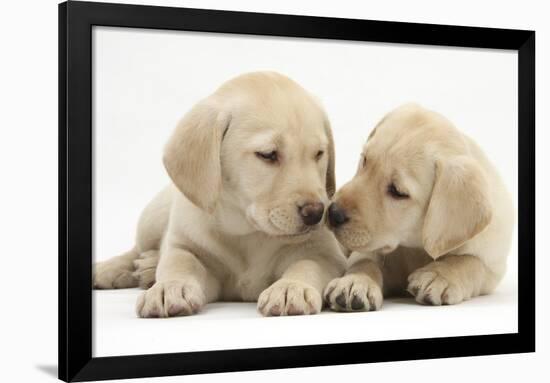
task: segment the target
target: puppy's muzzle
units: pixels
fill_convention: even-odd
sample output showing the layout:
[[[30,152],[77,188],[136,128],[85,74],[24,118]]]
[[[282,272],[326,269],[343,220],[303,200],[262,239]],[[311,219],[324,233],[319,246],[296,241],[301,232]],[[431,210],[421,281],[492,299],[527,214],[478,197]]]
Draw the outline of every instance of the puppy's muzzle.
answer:
[[[320,202],[315,202],[313,203],[307,203],[303,205],[298,207],[299,213],[301,217],[304,224],[308,226],[312,226],[318,224],[321,220],[323,216],[324,212],[324,204]]]
[[[332,227],[336,228],[342,225],[348,221],[349,221],[349,219],[346,214],[345,210],[335,203],[333,203],[329,206],[328,213],[328,219],[329,223]]]

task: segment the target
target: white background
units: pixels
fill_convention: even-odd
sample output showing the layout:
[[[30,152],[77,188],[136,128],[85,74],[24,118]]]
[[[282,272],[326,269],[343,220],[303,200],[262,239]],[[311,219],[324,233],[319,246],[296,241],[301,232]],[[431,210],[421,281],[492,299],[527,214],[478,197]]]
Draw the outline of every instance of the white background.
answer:
[[[3,366],[0,373],[6,381],[53,381],[56,361],[57,281],[57,77],[57,21],[56,2],[49,1],[2,4],[3,15],[8,15],[0,27],[4,58],[0,63],[2,110],[1,116],[3,124],[0,155],[3,179],[1,206],[5,261],[2,276],[3,322],[0,336]],[[545,149],[549,134],[544,129],[549,123],[548,112],[544,107],[548,102],[548,73],[543,70],[549,66],[549,45],[550,30],[546,22],[547,11],[541,2],[465,1],[456,2],[418,1],[413,3],[405,1],[378,2],[374,5],[352,2],[318,1],[314,3],[290,1],[267,2],[235,1],[231,3],[212,1],[154,2],[166,4],[211,8],[424,22],[532,29],[537,29],[537,196],[537,291],[537,324],[537,354],[481,357],[273,371],[268,371],[185,377],[186,381],[211,381],[222,378],[227,381],[278,381],[282,379],[340,379],[344,376],[363,379],[387,381],[402,378],[414,381],[439,381],[444,377],[447,382],[488,379],[503,381],[516,381],[542,372],[543,363],[550,355],[547,326],[549,305],[544,293],[550,286],[544,272],[550,266],[544,254],[550,250],[545,228],[548,205],[545,196],[549,192],[543,164],[550,159]],[[158,379],[144,379],[144,381],[181,381],[181,377]]]
[[[94,253],[98,261],[126,251],[133,246],[136,223],[141,210],[168,180],[161,162],[162,147],[181,116],[199,100],[213,92],[220,84],[237,75],[255,70],[273,70],[286,74],[317,96],[324,105],[332,124],[335,142],[337,187],[353,177],[362,145],[371,130],[384,114],[402,103],[413,101],[442,113],[480,144],[499,169],[513,196],[517,199],[517,53],[513,51],[416,46],[323,40],[257,37],[248,36],[95,27],[93,31],[94,135],[95,194]],[[312,318],[294,317],[274,320],[262,318],[253,304],[211,304],[197,316],[160,321],[140,320],[133,314],[138,291],[94,291],[94,355],[103,356],[295,345],[306,344],[517,332],[517,244],[513,241],[507,277],[494,294],[453,307],[426,308],[409,301],[386,300],[381,312],[350,315],[331,313]],[[402,322],[405,316],[411,325]]]

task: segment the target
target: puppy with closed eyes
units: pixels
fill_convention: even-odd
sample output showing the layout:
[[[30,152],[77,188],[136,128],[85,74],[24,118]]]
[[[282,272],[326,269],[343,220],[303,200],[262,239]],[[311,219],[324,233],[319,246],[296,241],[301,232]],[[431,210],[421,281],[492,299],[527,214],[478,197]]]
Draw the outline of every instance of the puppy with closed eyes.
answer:
[[[378,310],[381,306],[384,296],[399,295],[407,291],[420,303],[433,305],[456,304],[473,297],[492,292],[505,273],[513,228],[513,203],[496,169],[474,141],[460,132],[445,117],[416,105],[410,104],[398,108],[386,115],[371,133],[363,149],[356,175],[335,194],[328,215],[330,227],[344,246],[353,252],[349,260],[346,275],[330,282],[325,291],[325,298],[333,310],[344,311]]]
[[[330,280],[344,273],[345,259],[334,236],[323,223],[324,211],[334,191],[334,147],[329,122],[322,108],[310,94],[289,78],[273,72],[257,72],[239,76],[222,85],[215,93],[198,103],[180,122],[165,148],[164,165],[173,182],[145,208],[139,221],[135,247],[127,253],[95,265],[93,281],[96,288],[150,287],[138,299],[136,311],[140,317],[167,317],[194,314],[210,301],[258,301],[258,310],[265,315],[293,315],[318,313],[322,307],[322,291]]]

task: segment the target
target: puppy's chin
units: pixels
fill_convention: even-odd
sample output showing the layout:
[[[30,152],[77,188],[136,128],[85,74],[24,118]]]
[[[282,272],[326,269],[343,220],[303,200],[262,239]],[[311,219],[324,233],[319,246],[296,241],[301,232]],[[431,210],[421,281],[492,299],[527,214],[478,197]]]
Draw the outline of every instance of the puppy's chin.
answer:
[[[397,247],[399,243],[392,240],[387,240],[381,241],[373,238],[367,230],[359,228],[348,227],[344,226],[339,228],[331,228],[339,242],[350,251],[354,251],[362,253],[373,252],[381,254],[387,254],[393,252]]]
[[[377,253],[383,255],[388,254],[392,252],[398,247],[398,243],[392,243],[382,244],[378,243],[374,240],[370,240],[362,241],[356,238],[350,240],[350,237],[345,235],[341,237],[336,233],[336,237],[341,244],[349,250],[350,250],[350,255],[353,251],[361,253]]]
[[[331,228],[337,239],[344,247],[351,251],[357,251],[361,252],[368,251],[369,246],[371,243],[370,238],[370,234],[366,230],[358,229],[348,228],[344,226],[339,228]]]
[[[258,227],[259,231],[272,238],[276,238],[284,242],[292,243],[296,243],[301,242],[307,240],[318,227],[319,226],[309,227],[304,227],[294,231],[283,231],[279,229],[269,222]]]
[[[280,241],[286,243],[298,243],[303,242],[309,239],[314,231],[318,228],[317,227],[313,228],[304,229],[303,231],[299,231],[294,233],[281,232],[272,228],[263,229],[262,227],[258,227],[258,231],[262,232],[262,233],[271,238],[275,238]]]
[[[291,244],[304,242],[310,238],[314,229],[310,229],[304,232],[293,234],[289,234],[271,235],[271,237],[274,237],[282,241],[282,242]]]

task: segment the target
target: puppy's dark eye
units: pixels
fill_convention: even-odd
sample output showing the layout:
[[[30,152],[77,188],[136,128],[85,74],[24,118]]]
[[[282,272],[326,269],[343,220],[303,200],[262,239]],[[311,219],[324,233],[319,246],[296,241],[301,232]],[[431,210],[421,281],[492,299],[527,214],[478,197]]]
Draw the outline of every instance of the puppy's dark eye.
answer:
[[[278,161],[278,155],[277,151],[272,151],[268,152],[255,152],[255,155],[259,158],[265,161],[272,163],[274,163]]]
[[[388,186],[388,193],[392,198],[397,199],[405,199],[409,198],[409,195],[403,192],[399,191],[399,190],[395,185],[393,182],[389,185]]]
[[[324,151],[323,150],[319,150],[316,154],[316,160],[320,160],[323,156],[324,155]]]

